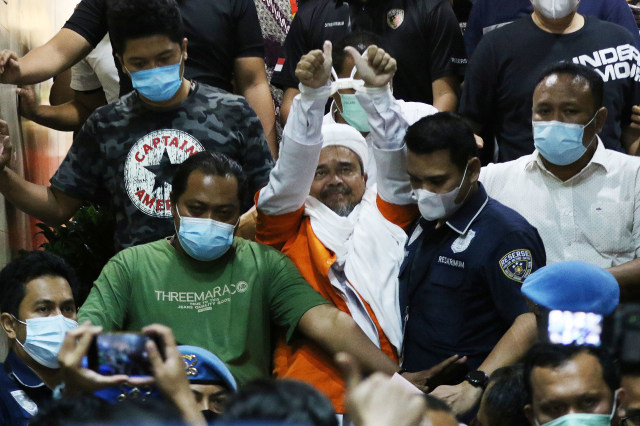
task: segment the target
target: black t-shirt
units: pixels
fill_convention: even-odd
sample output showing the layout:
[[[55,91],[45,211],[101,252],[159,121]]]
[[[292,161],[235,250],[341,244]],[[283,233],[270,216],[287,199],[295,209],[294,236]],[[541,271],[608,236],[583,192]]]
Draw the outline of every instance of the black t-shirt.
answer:
[[[348,3],[341,0],[309,0],[302,3],[293,21],[285,42],[285,61],[280,71],[277,66],[272,78],[272,84],[282,88],[297,87],[298,82],[294,72],[300,57],[313,49],[321,48],[325,40],[336,42],[352,31],[363,30],[379,34],[383,40],[382,47],[398,60],[398,70],[393,81],[395,97],[408,101],[433,102],[431,82],[448,75],[462,75],[466,61],[464,46],[458,23],[448,0],[371,0],[365,3],[355,1]]]
[[[241,57],[264,57],[264,49],[262,36],[255,6],[253,0],[183,0],[178,2],[184,25],[185,35],[188,40],[188,58],[185,69],[185,77],[230,91],[235,59]],[[107,9],[106,0],[82,0],[64,27],[78,33],[95,47],[107,32]],[[132,90],[130,79],[119,68],[122,95]],[[117,67],[121,65],[116,61]]]
[[[629,124],[632,105],[640,103],[640,58],[633,35],[621,26],[586,16],[584,27],[573,33],[560,35],[549,33],[541,29],[528,16],[495,30],[484,36],[470,61],[465,77],[460,109],[462,115],[482,124],[489,133],[496,138],[499,149],[499,161],[509,161],[534,151],[531,121],[533,92],[538,78],[543,69],[555,62],[563,60],[576,62],[594,68],[604,79],[604,105],[608,110],[607,120],[600,136],[607,148],[622,151],[621,128]]]

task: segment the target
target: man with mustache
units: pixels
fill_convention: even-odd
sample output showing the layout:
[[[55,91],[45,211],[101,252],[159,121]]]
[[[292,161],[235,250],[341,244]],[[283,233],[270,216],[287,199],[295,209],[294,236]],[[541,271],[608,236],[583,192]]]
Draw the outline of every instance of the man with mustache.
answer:
[[[257,211],[256,240],[273,246],[289,256],[307,281],[323,296],[341,310],[350,314],[366,335],[390,358],[397,360],[402,335],[398,296],[398,272],[403,257],[406,235],[402,229],[384,218],[377,208],[375,190],[366,187],[368,147],[361,133],[349,125],[336,123],[323,125],[324,104],[338,86],[329,84],[332,63],[331,42],[325,42],[323,50],[314,50],[303,56],[295,70],[300,82],[301,95],[296,96],[284,131],[280,156],[267,185],[256,196]],[[327,395],[333,403],[337,413],[344,413],[344,385],[332,360],[318,346],[300,337],[287,346],[281,339],[274,357],[275,372],[280,377],[299,379],[311,383]],[[368,60],[358,65],[358,73],[364,81],[364,90],[385,90],[396,69],[396,62],[383,50],[371,45],[368,50]],[[403,373],[410,381],[425,386],[431,372]],[[378,164],[377,187],[388,185],[384,160]],[[438,367],[455,362],[459,357],[453,356]],[[358,52],[350,46],[345,50],[351,55]]]

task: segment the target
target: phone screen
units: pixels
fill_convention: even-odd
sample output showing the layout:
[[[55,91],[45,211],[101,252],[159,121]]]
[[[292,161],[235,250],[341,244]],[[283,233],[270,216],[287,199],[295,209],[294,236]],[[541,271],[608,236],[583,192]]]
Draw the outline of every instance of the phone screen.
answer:
[[[602,321],[603,319],[602,315],[593,313],[552,310],[548,316],[548,325],[547,330],[550,343],[567,345],[571,344],[600,346],[603,327]]]
[[[138,333],[106,333],[97,335],[89,352],[89,367],[95,371],[102,375],[110,375],[123,374],[131,376],[147,376],[152,375],[151,367],[145,345],[151,337]]]

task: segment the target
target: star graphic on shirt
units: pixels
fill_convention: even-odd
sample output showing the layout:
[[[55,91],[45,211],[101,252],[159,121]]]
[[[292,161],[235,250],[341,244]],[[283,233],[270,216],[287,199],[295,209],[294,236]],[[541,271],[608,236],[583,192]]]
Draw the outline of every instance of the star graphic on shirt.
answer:
[[[143,166],[148,170],[153,173],[154,173],[155,177],[154,186],[152,191],[154,191],[159,187],[163,187],[164,183],[171,183],[176,170],[180,164],[173,164],[168,156],[166,148],[159,163],[155,165]]]

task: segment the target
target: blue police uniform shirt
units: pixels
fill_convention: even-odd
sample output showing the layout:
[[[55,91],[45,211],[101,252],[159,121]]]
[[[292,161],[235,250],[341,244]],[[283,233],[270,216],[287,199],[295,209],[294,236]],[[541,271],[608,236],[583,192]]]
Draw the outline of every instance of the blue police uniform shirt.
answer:
[[[21,361],[13,351],[10,351],[0,371],[0,424],[16,426],[27,425],[31,418],[37,414],[38,406],[52,399],[52,392],[44,383],[37,374]]]
[[[455,354],[468,357],[467,365],[470,370],[476,370],[518,315],[529,311],[520,290],[522,283],[529,274],[545,264],[546,260],[543,243],[536,229],[515,211],[488,197],[483,185],[479,183],[478,189],[441,227],[435,228],[437,222],[419,219],[409,240],[405,259],[400,269],[400,303],[405,322],[405,332],[403,352],[403,368],[409,371],[419,371],[429,368]],[[459,383],[464,377],[464,372],[459,372],[451,383]]]

